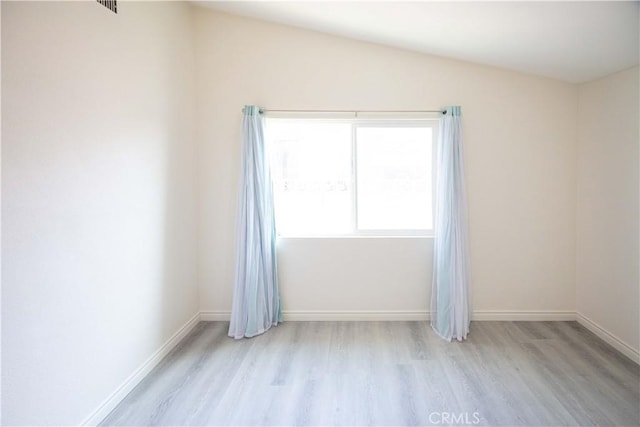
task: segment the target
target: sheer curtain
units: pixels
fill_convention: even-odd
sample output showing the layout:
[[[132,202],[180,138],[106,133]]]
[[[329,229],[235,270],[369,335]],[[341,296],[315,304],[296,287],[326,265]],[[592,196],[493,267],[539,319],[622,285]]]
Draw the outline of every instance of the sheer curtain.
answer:
[[[282,321],[279,295],[276,263],[274,207],[269,166],[266,156],[264,133],[264,120],[258,106],[245,106],[242,130],[242,169],[236,240],[236,266],[233,302],[229,332],[229,336],[237,339],[259,335]]]
[[[441,119],[437,155],[436,202],[433,276],[431,306],[431,324],[436,333],[443,338],[450,341],[454,338],[461,342],[469,333],[470,315],[469,288],[470,276],[467,219],[466,193],[464,180],[463,151],[461,128],[461,108],[456,106],[446,108],[446,113]]]

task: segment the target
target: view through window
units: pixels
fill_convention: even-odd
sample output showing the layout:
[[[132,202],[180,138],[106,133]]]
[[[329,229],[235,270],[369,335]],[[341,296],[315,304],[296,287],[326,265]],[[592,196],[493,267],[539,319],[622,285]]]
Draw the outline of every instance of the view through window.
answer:
[[[285,236],[410,235],[429,235],[433,227],[433,157],[437,127],[437,120],[356,120],[290,119],[268,118],[266,132],[274,191],[277,229],[279,234]]]

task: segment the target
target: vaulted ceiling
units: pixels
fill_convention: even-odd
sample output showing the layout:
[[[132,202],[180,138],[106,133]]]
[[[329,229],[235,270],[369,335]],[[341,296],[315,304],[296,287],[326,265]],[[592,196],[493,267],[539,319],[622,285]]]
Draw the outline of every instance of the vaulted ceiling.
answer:
[[[474,1],[412,1],[240,1],[236,2],[214,1],[199,1],[198,4],[230,13],[385,45],[539,75],[575,83],[589,81],[639,64],[639,36],[640,2],[636,1],[502,1],[496,2]]]

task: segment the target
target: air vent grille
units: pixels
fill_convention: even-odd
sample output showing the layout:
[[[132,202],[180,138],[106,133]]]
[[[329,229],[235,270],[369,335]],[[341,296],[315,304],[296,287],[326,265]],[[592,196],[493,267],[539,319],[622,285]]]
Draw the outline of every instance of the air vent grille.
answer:
[[[98,2],[110,10],[117,14],[117,4],[116,0],[97,0]]]

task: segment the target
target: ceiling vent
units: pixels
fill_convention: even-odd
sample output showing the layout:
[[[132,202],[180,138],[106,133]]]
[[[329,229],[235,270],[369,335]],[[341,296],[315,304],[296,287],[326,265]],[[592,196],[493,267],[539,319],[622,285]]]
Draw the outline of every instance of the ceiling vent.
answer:
[[[117,14],[117,4],[116,0],[97,0],[98,2],[110,10]]]

